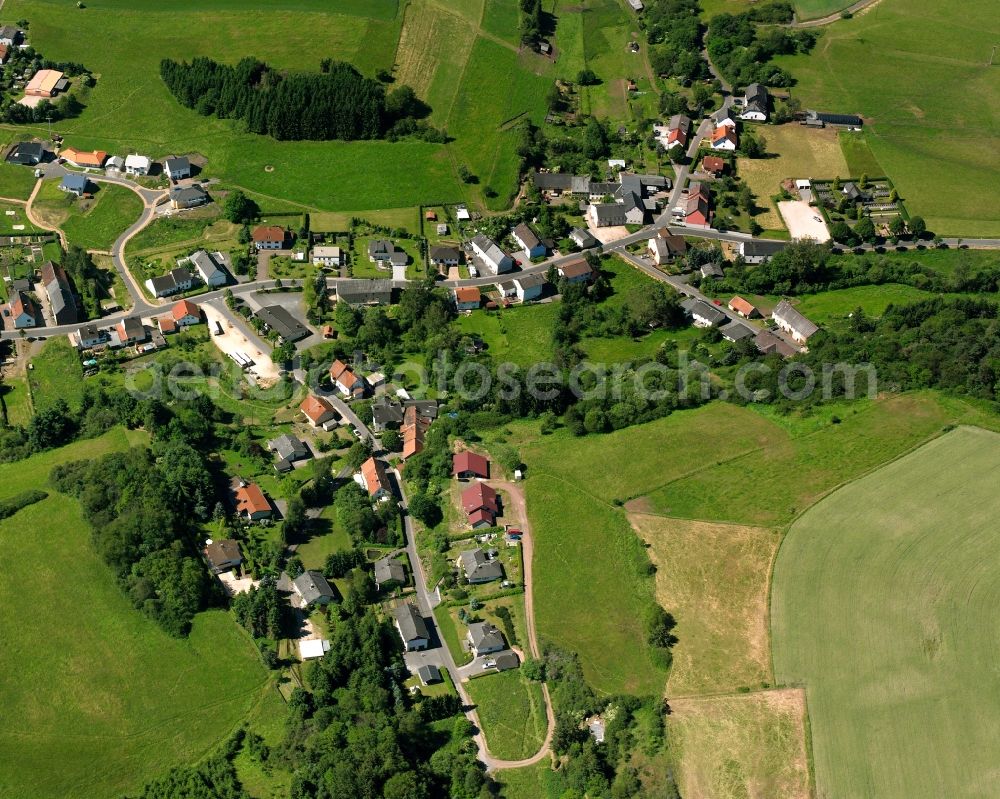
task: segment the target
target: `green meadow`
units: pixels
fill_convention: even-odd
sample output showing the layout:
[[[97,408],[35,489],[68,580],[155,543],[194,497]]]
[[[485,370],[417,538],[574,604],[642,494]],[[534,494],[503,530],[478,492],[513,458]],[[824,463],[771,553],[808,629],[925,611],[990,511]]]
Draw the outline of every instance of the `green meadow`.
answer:
[[[540,684],[527,681],[518,669],[481,676],[466,683],[466,687],[477,710],[490,753],[498,758],[515,760],[529,757],[537,752],[543,742],[546,731],[546,717],[544,700]]]
[[[76,501],[51,491],[49,497],[0,523],[0,559],[5,564],[0,599],[4,612],[0,620],[0,668],[4,674],[4,731],[0,733],[0,794],[11,799],[113,799],[177,764],[195,762],[227,735],[265,698],[266,674],[252,643],[228,614],[217,610],[200,614],[188,639],[172,639],[153,622],[134,610],[92,548],[88,530]],[[142,442],[145,436],[118,428],[97,439],[82,441],[0,468],[2,495],[11,496],[26,489],[46,486],[50,469],[59,462],[92,458]]]
[[[805,107],[861,115],[866,121],[866,139],[876,161],[895,184],[910,213],[924,216],[931,231],[952,236],[994,236],[1000,233],[1000,205],[995,201],[1000,175],[1000,82],[996,78],[997,66],[988,66],[993,46],[1000,40],[1000,23],[990,0],[968,0],[957,14],[954,5],[928,0],[882,0],[867,12],[825,28],[812,54],[779,58],[778,62],[797,78],[795,93]]]

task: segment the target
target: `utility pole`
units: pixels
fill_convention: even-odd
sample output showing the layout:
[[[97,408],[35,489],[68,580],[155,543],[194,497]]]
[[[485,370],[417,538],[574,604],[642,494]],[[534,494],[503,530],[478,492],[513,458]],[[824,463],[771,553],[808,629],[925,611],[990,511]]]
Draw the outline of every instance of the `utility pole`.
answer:
[[[49,134],[49,141],[52,142],[52,115],[48,113],[46,120],[48,124]]]

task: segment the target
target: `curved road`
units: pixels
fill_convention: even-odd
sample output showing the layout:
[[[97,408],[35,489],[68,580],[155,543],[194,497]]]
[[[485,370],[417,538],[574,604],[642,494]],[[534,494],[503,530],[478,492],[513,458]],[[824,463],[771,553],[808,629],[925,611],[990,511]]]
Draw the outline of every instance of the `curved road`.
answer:
[[[843,19],[842,15],[846,12],[853,16],[868,7],[880,2],[880,0],[860,0],[842,10],[820,18],[800,21],[794,19],[788,26],[794,28],[808,28],[824,26]]]

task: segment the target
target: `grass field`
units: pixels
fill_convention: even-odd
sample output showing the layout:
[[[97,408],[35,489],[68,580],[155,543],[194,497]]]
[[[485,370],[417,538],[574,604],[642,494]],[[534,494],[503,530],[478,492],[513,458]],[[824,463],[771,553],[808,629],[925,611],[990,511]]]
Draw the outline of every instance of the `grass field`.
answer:
[[[805,107],[862,115],[866,120],[866,137],[877,161],[894,182],[910,213],[924,216],[930,229],[939,234],[981,236],[1000,234],[1000,205],[993,201],[1000,176],[1000,81],[996,81],[996,67],[987,66],[992,48],[1000,38],[997,16],[990,0],[968,0],[959,16],[951,6],[931,0],[884,0],[869,11],[825,29],[812,54],[777,59],[799,81],[794,91]]]
[[[790,690],[671,701],[671,714],[668,719],[668,729],[681,795],[687,797],[711,797],[715,799],[739,799],[780,797],[784,799],[807,799],[811,797],[804,730],[805,708],[801,690]]]
[[[132,190],[112,184],[100,184],[92,200],[78,199],[60,190],[56,180],[44,181],[32,207],[34,212],[47,223],[61,228],[71,244],[87,249],[107,251],[122,232],[139,219],[143,209],[143,202]]]
[[[27,425],[30,421],[32,414],[32,407],[26,379],[22,377],[7,377],[2,384],[2,397],[8,425]]]
[[[82,367],[79,355],[64,336],[47,340],[38,356],[31,359],[32,368],[28,373],[34,407],[36,411],[51,407],[60,399],[64,400],[71,409],[79,409],[83,392],[83,380]]]
[[[760,528],[713,524],[660,517],[637,513],[628,517],[642,540],[649,544],[651,558],[657,566],[656,599],[675,616],[677,623],[673,662],[667,686],[668,697],[731,691],[772,683],[768,622],[768,594],[771,564],[780,539],[776,532]]]
[[[510,671],[487,675],[469,681],[466,686],[472,700],[476,706],[490,752],[498,758],[515,760],[527,757],[536,753],[544,740],[546,728],[545,704],[540,685],[529,681],[522,677],[520,670],[516,669]]]
[[[757,197],[757,207],[768,209],[766,213],[758,215],[755,219],[764,227],[770,229],[784,229],[784,225],[770,198],[780,191],[782,181],[789,179],[817,179],[838,176],[847,178],[850,174],[835,131],[810,129],[794,123],[778,126],[769,126],[761,132],[767,143],[767,152],[777,156],[764,159],[738,158],[737,163],[737,172]]]
[[[490,354],[499,361],[507,361],[526,366],[552,358],[552,332],[558,310],[555,304],[509,309],[498,312],[475,311],[469,315],[461,315],[454,325],[462,333],[478,334],[486,344]]]
[[[30,196],[36,181],[33,170],[27,167],[15,165],[2,161],[0,165],[0,198],[25,200]]]
[[[803,20],[813,19],[826,16],[839,11],[852,5],[852,0],[793,0],[791,4],[794,8],[798,19]],[[755,4],[750,0],[701,0],[702,17],[707,20],[716,15],[722,13],[737,14],[750,8]]]
[[[0,794],[11,799],[111,799],[180,762],[191,762],[202,756],[262,700],[266,675],[252,644],[228,614],[216,611],[199,615],[189,639],[173,639],[131,606],[93,550],[77,502],[52,492],[49,498],[0,523],[0,557],[5,565],[5,578],[0,588],[0,638],[0,668],[6,676],[3,703],[6,724],[0,735]],[[32,457],[28,461],[0,466],[3,496],[46,485],[51,466],[67,460],[93,458],[143,440],[143,434],[115,430],[103,436]]]
[[[842,152],[848,168],[848,174],[855,177],[866,175],[870,177],[884,176],[884,170],[875,158],[868,143],[868,132],[854,132],[842,131],[838,136]]]
[[[1000,586],[996,566],[998,497],[995,478],[1000,471],[1000,435],[980,429],[959,428],[831,495],[795,522],[781,547],[775,567],[772,607],[775,673],[779,682],[806,685],[818,796],[877,796],[885,799],[989,796],[995,792],[997,723],[1000,699],[994,666],[1000,656],[995,632]]]
[[[0,202],[0,235],[22,235],[39,232],[39,229],[34,226],[27,217],[24,206],[11,203]]]
[[[888,306],[911,303],[930,298],[937,295],[907,285],[895,284],[885,284],[878,286],[865,286],[829,291],[814,295],[804,295],[794,302],[795,307],[809,318],[821,325],[844,319],[859,307],[863,309],[866,315],[876,317],[882,315]]]

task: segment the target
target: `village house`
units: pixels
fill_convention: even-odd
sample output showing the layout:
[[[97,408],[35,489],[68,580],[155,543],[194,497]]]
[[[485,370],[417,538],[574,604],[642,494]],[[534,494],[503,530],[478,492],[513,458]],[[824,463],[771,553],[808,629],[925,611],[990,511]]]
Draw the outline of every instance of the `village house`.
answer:
[[[440,670],[437,666],[430,664],[425,664],[418,667],[416,673],[422,685],[426,686],[428,685],[442,682],[443,680]]]
[[[279,250],[284,248],[288,234],[286,230],[278,225],[266,226],[261,225],[254,228],[251,234],[251,239],[256,250]]]
[[[180,210],[198,207],[209,202],[210,198],[208,194],[201,186],[195,185],[190,185],[186,186],[172,186],[169,192],[169,200],[173,209]]]
[[[341,266],[343,259],[341,248],[337,246],[320,245],[313,248],[311,254],[312,264],[330,267],[337,267]]]
[[[73,324],[79,322],[79,314],[75,297],[71,289],[68,278],[63,268],[48,261],[41,267],[41,275],[42,283],[49,301],[49,306],[53,321],[57,325]]]
[[[468,625],[466,639],[471,649],[477,657],[501,651],[506,648],[506,642],[502,633],[496,626],[489,622],[473,622]]]
[[[306,570],[292,581],[293,591],[298,596],[303,607],[307,608],[316,605],[328,605],[336,599],[336,593],[322,573],[314,570]]]
[[[731,103],[727,100],[721,108],[711,114],[711,118],[716,128],[723,127],[731,127],[735,129],[737,124],[735,116],[732,112],[732,108]]]
[[[746,89],[740,118],[745,120],[760,121],[766,121],[768,117],[770,96],[766,88],[759,83],[751,83]]]
[[[740,341],[754,337],[758,331],[742,322],[732,321],[718,329],[723,338],[731,342],[735,342]]]
[[[178,266],[188,265],[193,267],[201,280],[205,285],[213,288],[223,286],[229,281],[229,274],[219,265],[223,258],[221,253],[210,254],[202,249],[183,259],[177,261]]]
[[[529,260],[534,258],[543,257],[546,253],[546,249],[535,232],[525,223],[522,222],[513,228],[511,235],[516,243],[528,256]]]
[[[392,241],[383,239],[377,239],[369,242],[368,249],[368,255],[370,262],[382,268],[390,268],[393,266],[403,266],[407,265],[409,258],[406,252],[396,247]]]
[[[430,248],[429,255],[431,263],[443,273],[449,268],[454,266],[458,266],[461,260],[461,253],[457,248],[443,245],[435,245]]]
[[[478,548],[462,552],[458,560],[458,564],[466,578],[470,584],[481,584],[503,578],[504,574],[502,566],[499,561],[494,558],[490,558],[482,548]]]
[[[121,173],[124,169],[124,159],[119,156],[111,155],[105,162],[104,166],[106,173],[113,176]]]
[[[28,166],[34,166],[38,164],[43,160],[45,153],[43,145],[39,142],[17,142],[6,155],[6,161],[12,164]]]
[[[0,44],[9,47],[13,47],[17,45],[22,41],[23,35],[23,31],[16,27],[7,25],[0,28]]]
[[[35,97],[51,99],[68,88],[69,82],[61,71],[50,69],[39,69],[25,87],[25,95]]]
[[[300,410],[304,415],[312,427],[328,430],[336,426],[339,416],[330,402],[324,398],[311,394],[299,405]]]
[[[109,336],[107,332],[98,328],[96,324],[91,323],[80,326],[75,333],[76,344],[81,349],[89,349],[107,343]]]
[[[480,263],[487,273],[495,275],[509,272],[514,266],[513,259],[502,251],[498,245],[486,236],[478,233],[470,242],[472,248]]]
[[[703,279],[722,279],[724,276],[724,272],[722,266],[716,262],[710,262],[700,266],[698,271],[702,278]]]
[[[705,328],[718,326],[727,320],[726,316],[723,312],[702,300],[695,298],[689,298],[681,303],[681,306],[692,319],[693,323],[696,327],[701,327]]]
[[[677,206],[673,209],[672,213],[676,221],[681,221],[685,224],[693,227],[710,228],[712,219],[711,206],[711,196],[708,188],[705,184],[696,181],[690,183],[680,198]]]
[[[37,306],[31,296],[21,291],[13,291],[10,296],[10,302],[0,307],[0,315],[3,319],[3,327],[7,329],[23,329],[35,327],[39,322],[40,316]]]
[[[678,113],[670,118],[666,127],[657,126],[656,134],[663,148],[668,151],[676,147],[681,147],[683,152],[687,148],[691,123],[690,117]]]
[[[204,549],[203,552],[212,572],[217,575],[240,567],[242,563],[242,555],[238,542],[232,539],[223,539],[209,543]]]
[[[663,265],[686,253],[687,245],[683,236],[671,234],[668,228],[660,228],[648,243],[649,252],[655,264]]]
[[[405,407],[404,412],[402,431],[403,443],[402,457],[404,461],[423,450],[426,433],[432,422],[432,418],[426,414],[426,405],[409,404]],[[434,412],[436,415],[436,404],[434,404]]]
[[[176,325],[182,327],[201,323],[201,311],[198,305],[188,300],[180,300],[171,307],[171,316]]]
[[[739,253],[743,260],[746,264],[755,265],[769,261],[774,255],[782,250],[786,246],[784,242],[779,241],[757,240],[741,241],[739,245]]]
[[[812,335],[819,330],[818,326],[798,311],[786,300],[781,300],[772,312],[772,318],[779,328],[785,332],[789,333],[796,342],[804,345]]]
[[[77,197],[82,197],[88,190],[89,182],[86,176],[78,173],[66,173],[63,177],[59,185],[60,190],[69,194],[72,194]]]
[[[140,343],[146,340],[148,336],[148,332],[142,322],[138,317],[126,317],[119,322],[112,330],[112,335],[111,342],[112,346],[122,347]]]
[[[702,171],[716,178],[720,177],[725,173],[726,165],[726,160],[718,156],[709,155],[704,157],[701,165]]]
[[[82,168],[94,168],[98,169],[103,167],[104,163],[108,157],[108,153],[104,151],[85,151],[70,147],[64,147],[59,152],[59,157],[72,165]]]
[[[156,317],[156,326],[160,334],[165,335],[170,335],[178,332],[178,326],[171,315]]]
[[[176,267],[169,272],[163,275],[147,279],[144,284],[153,296],[161,298],[192,289],[193,284],[193,277],[189,269],[185,267]]]
[[[338,301],[343,301],[350,305],[382,305],[391,303],[392,297],[392,281],[387,279],[375,279],[371,280],[357,279],[346,281],[340,281],[336,287]]]
[[[152,163],[151,159],[145,156],[137,154],[128,154],[124,161],[124,169],[126,174],[132,176],[144,176],[148,175],[152,167]]]
[[[272,506],[257,483],[240,484],[234,493],[234,497],[237,514],[245,520],[253,522],[272,519]]]
[[[542,295],[546,282],[544,276],[540,274],[535,273],[513,278],[517,298],[522,303],[537,299]]]
[[[403,407],[399,402],[383,394],[372,403],[372,429],[376,432],[382,432],[389,429],[396,429],[403,423]]]
[[[711,145],[713,150],[720,151],[731,152],[736,150],[738,145],[737,133],[735,126],[721,126],[716,128],[712,135]]]
[[[190,178],[192,173],[190,161],[187,157],[168,157],[164,162],[164,171],[167,175],[169,179],[175,181],[183,179]]]
[[[747,319],[757,318],[761,316],[757,308],[745,299],[739,296],[735,296],[728,302],[728,309]]]
[[[776,353],[786,358],[790,357],[798,353],[797,349],[780,338],[768,330],[762,330],[755,335],[754,343],[759,352],[765,355]]]
[[[406,574],[405,569],[400,559],[387,555],[374,562],[374,578],[377,589],[381,590],[386,587],[403,586],[406,584]]]
[[[453,454],[453,473],[456,478],[460,479],[489,478],[490,461],[482,455],[466,450]]]
[[[294,342],[305,338],[311,334],[309,328],[293,315],[283,306],[276,304],[262,307],[255,312],[255,316],[260,319],[267,331],[275,333],[281,342]]]
[[[294,463],[311,458],[311,453],[307,445],[298,438],[289,434],[285,434],[267,442],[268,449],[276,454],[278,458],[274,465],[277,472],[287,472],[294,468]]]
[[[349,398],[364,398],[367,388],[364,378],[357,375],[341,360],[337,359],[330,365],[329,374],[331,380],[340,393]]]
[[[508,298],[513,298],[516,294],[516,288],[512,280],[504,281],[494,284],[495,289],[501,298],[507,299]]]
[[[415,606],[409,602],[404,602],[393,610],[394,622],[407,652],[426,650],[430,642],[429,632],[425,621]]]
[[[495,526],[496,518],[500,513],[500,502],[496,491],[486,483],[476,482],[461,492],[460,499],[463,509],[467,516],[470,526],[474,529]]]
[[[0,43],[0,65],[6,64],[9,58],[11,46],[5,43]]]
[[[593,277],[593,270],[584,258],[580,258],[557,266],[557,273],[560,279],[564,280],[568,283],[582,283],[587,282]]]
[[[470,287],[457,287],[452,290],[453,297],[457,311],[468,311],[478,309],[481,303],[481,290],[477,287],[472,286]]]
[[[361,466],[360,472],[354,479],[367,491],[371,500],[375,502],[389,501],[392,497],[391,486],[389,482],[384,462],[371,456]]]

